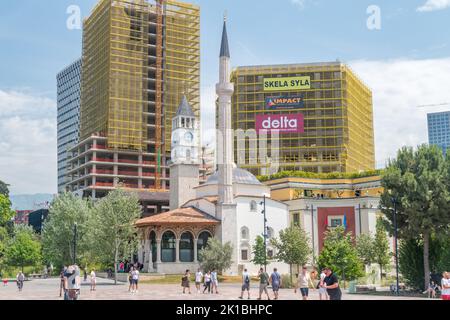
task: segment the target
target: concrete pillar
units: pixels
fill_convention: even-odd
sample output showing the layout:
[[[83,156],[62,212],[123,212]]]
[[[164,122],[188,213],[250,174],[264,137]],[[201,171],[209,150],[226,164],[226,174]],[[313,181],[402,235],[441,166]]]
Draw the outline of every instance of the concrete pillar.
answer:
[[[143,262],[142,262],[144,265],[144,270],[147,270],[147,272],[150,272],[151,257],[150,242],[148,239],[145,239],[144,244],[144,256],[145,258]]]
[[[161,263],[161,239],[157,239],[156,242],[157,240],[157,257],[156,261],[157,263]]]
[[[194,263],[198,263],[198,249],[197,251],[198,239],[196,238],[194,238]]]
[[[177,263],[180,262],[180,256],[179,258],[180,252],[180,240],[178,237],[176,240],[176,258],[175,262]]]

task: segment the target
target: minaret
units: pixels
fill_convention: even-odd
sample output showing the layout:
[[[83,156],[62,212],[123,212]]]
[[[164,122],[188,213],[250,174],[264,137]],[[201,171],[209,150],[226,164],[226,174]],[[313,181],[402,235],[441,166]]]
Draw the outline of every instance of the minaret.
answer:
[[[219,129],[216,149],[218,153],[217,162],[218,160],[219,188],[219,204],[234,204],[233,193],[233,172],[233,134],[231,122],[231,101],[234,90],[234,85],[230,81],[230,56],[226,24],[226,17],[224,17],[224,21],[222,39],[220,53],[220,61],[219,82],[216,86],[216,92],[218,96],[219,112]]]

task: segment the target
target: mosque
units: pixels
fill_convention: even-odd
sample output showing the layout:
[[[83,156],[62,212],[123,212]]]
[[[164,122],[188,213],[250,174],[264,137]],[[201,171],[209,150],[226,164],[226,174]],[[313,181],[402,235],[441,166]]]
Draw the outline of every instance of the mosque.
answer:
[[[233,134],[231,120],[231,99],[235,88],[230,81],[230,54],[225,20],[223,28],[220,56],[219,82],[216,87],[219,107],[218,124],[218,170],[200,185],[199,174],[200,163],[198,154],[199,146],[198,136],[199,124],[185,96],[173,120],[170,174],[170,211],[144,218],[136,222],[141,238],[141,244],[139,250],[139,261],[144,264],[144,271],[165,274],[183,273],[186,269],[195,270],[199,267],[199,251],[206,246],[209,238],[216,237],[223,243],[230,242],[233,247],[232,266],[224,274],[239,275],[245,267],[253,274],[260,268],[252,263],[252,247],[257,237],[266,233],[268,258],[271,259],[275,253],[270,244],[270,238],[278,236],[279,232],[289,226],[288,205],[270,198],[270,188],[260,182],[248,171],[238,168],[233,161]],[[267,268],[277,267],[282,273],[290,272],[287,264],[272,261]],[[266,231],[263,212],[264,204],[266,213]]]

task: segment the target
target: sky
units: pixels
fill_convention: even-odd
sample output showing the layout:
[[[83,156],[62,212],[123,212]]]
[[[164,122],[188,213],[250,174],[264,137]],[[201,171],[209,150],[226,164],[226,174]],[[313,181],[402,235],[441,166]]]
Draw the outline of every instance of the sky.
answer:
[[[338,60],[348,64],[373,91],[376,162],[378,168],[384,167],[387,159],[395,156],[398,149],[405,145],[415,146],[427,142],[426,113],[450,109],[450,105],[441,107],[416,108],[420,105],[450,102],[450,0],[277,0],[194,0],[201,8],[201,82],[203,135],[205,143],[211,142],[209,133],[214,123],[215,84],[218,78],[218,61],[223,15],[227,12],[232,67],[247,65],[276,64],[333,61]],[[56,144],[56,73],[81,56],[82,29],[67,28],[71,6],[77,6],[83,18],[88,16],[97,0],[12,0],[0,2],[0,179],[10,184],[11,194],[57,193]]]

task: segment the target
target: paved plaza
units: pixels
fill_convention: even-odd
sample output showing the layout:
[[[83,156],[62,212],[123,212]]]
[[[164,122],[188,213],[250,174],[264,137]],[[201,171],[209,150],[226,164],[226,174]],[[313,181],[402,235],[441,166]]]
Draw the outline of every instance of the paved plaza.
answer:
[[[239,300],[240,290],[240,285],[236,284],[223,284],[219,287],[220,295],[197,294],[195,288],[191,288],[192,294],[182,294],[182,289],[180,285],[142,284],[139,289],[139,292],[133,294],[128,292],[128,286],[122,283],[118,285],[114,285],[113,281],[104,279],[98,279],[97,289],[94,293],[90,291],[89,280],[82,285],[80,300]],[[59,295],[59,279],[39,279],[25,282],[24,287],[22,292],[18,292],[15,282],[9,283],[7,287],[0,286],[0,300],[64,300]],[[343,292],[343,300],[424,300],[419,298],[395,297],[386,297],[348,294]],[[280,300],[301,300],[300,294],[294,294],[294,289],[284,289],[280,291]],[[253,300],[257,299],[258,289],[255,283],[252,287],[251,295]],[[311,290],[310,296],[310,300],[319,300],[318,290]]]

